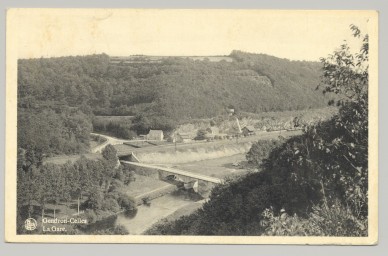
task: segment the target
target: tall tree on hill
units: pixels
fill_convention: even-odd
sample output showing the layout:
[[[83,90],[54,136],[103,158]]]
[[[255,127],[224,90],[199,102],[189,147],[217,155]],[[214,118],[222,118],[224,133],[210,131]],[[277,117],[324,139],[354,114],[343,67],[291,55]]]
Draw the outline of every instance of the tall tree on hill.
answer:
[[[342,97],[337,101],[337,105],[341,106],[339,115],[335,117],[335,127],[337,130],[337,136],[334,140],[325,142],[322,146],[324,149],[332,153],[336,160],[330,168],[337,171],[341,171],[341,173],[337,173],[344,193],[346,202],[350,204],[364,215],[367,213],[368,169],[368,104],[369,66],[368,62],[369,58],[369,39],[368,34],[363,35],[357,26],[351,25],[350,27],[355,38],[363,40],[359,53],[354,54],[350,52],[350,47],[345,43],[340,48],[327,58],[320,59],[324,66],[323,84],[325,85],[324,92],[334,92]],[[336,165],[341,162],[342,170],[337,170]],[[333,182],[329,178],[328,183]]]
[[[139,115],[136,115],[132,122],[133,122],[132,129],[137,132],[138,135],[143,134],[143,135],[148,133],[150,129],[151,125],[151,121],[146,116],[142,114],[137,114]]]
[[[105,187],[104,191],[107,192],[110,185],[111,180],[116,173],[116,170],[118,166],[119,162],[118,163],[117,151],[113,146],[109,144],[103,149],[102,154],[105,160],[106,160],[106,164],[103,164],[102,169],[103,167],[101,185],[105,183]]]
[[[102,151],[102,155],[105,160],[107,160],[108,164],[108,166],[112,168],[113,169],[117,164],[118,159],[117,154],[117,150],[110,144],[109,143]]]

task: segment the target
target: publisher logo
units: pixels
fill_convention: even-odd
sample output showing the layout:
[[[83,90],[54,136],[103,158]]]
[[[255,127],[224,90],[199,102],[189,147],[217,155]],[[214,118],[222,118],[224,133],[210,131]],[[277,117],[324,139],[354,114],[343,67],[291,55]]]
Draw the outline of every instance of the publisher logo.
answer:
[[[25,220],[25,229],[31,231],[36,229],[37,227],[37,222],[36,220],[32,218],[29,218]]]

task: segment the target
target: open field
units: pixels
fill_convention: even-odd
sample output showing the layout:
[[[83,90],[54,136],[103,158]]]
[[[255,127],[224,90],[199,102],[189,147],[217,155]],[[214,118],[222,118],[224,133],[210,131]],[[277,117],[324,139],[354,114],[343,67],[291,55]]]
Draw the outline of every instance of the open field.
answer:
[[[321,119],[323,120],[328,118],[332,116],[338,112],[338,107],[329,106],[327,107],[319,108],[304,110],[282,111],[278,111],[274,112],[272,111],[257,113],[253,113],[243,112],[242,111],[241,116],[246,117],[250,117],[258,119],[268,118],[275,119],[287,118],[294,117],[296,116],[300,118],[304,121],[312,121],[315,119]]]
[[[181,207],[171,214],[164,218],[156,222],[148,229],[143,233],[146,235],[147,235],[149,231],[153,229],[153,227],[170,222],[176,220],[181,217],[189,215],[193,213],[197,210],[200,209],[207,200],[205,199],[200,201],[199,201],[191,203],[192,204],[185,205]]]
[[[141,175],[136,175],[136,180],[132,182],[128,185],[122,187],[122,192],[126,193],[128,195],[137,198],[135,197],[140,197],[149,193],[149,192],[161,189],[172,186],[175,187],[175,186],[163,181],[159,180],[149,177]]]
[[[217,146],[223,146],[255,141],[260,140],[275,139],[279,136],[287,137],[292,136],[298,135],[302,133],[300,130],[295,130],[293,131],[281,131],[263,132],[259,132],[255,135],[236,139],[224,140],[220,140],[208,142],[206,141],[194,141],[190,143],[178,143],[176,146],[177,151],[182,151],[203,148],[209,148]],[[168,144],[151,147],[135,148],[124,145],[115,145],[116,150],[118,151],[118,155],[121,156],[130,154],[133,152],[137,153],[156,152],[160,152],[164,153],[169,152],[175,152],[175,145],[172,143]]]
[[[185,206],[193,204],[193,201],[183,195],[176,195],[168,194],[161,197],[157,198],[152,201],[150,206],[142,205],[138,207],[137,213],[134,218],[129,218],[121,214],[117,216],[116,225],[122,225],[126,227],[132,235],[141,234],[147,230],[153,225],[161,219],[166,217],[173,213],[178,209]]]
[[[131,122],[131,120],[135,117],[133,116],[100,116],[96,115],[95,118],[96,121],[102,121],[107,123],[112,122],[116,123],[123,122]]]
[[[239,163],[245,161],[245,154],[239,154],[235,155],[213,159],[193,162],[178,164],[170,167],[177,168],[183,170],[205,175],[213,177],[220,178],[232,177],[237,175],[241,175],[249,171],[245,169],[241,169],[237,166],[233,166],[234,163]]]
[[[57,156],[48,158],[43,161],[45,163],[51,163],[61,165],[66,163],[69,161],[73,163],[74,162],[81,158],[81,156],[85,156],[87,159],[94,160],[98,160],[102,159],[102,155],[97,153],[87,153],[89,154],[77,155],[69,155]]]

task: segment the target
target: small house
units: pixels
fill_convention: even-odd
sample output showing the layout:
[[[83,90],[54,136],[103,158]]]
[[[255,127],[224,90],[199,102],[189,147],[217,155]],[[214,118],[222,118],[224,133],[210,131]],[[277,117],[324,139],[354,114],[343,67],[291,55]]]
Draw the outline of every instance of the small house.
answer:
[[[244,136],[254,135],[255,133],[255,128],[252,126],[247,126],[243,128],[242,131],[242,132]]]
[[[227,111],[230,116],[231,116],[235,113],[235,109],[233,108],[228,108]]]
[[[193,138],[192,134],[188,133],[178,133],[176,136],[176,141],[179,142],[187,143],[192,141]]]
[[[163,131],[161,130],[150,130],[147,136],[147,140],[154,140],[163,141],[164,137]]]
[[[210,127],[209,130],[212,135],[218,135],[219,133],[219,128],[214,126],[212,127]]]

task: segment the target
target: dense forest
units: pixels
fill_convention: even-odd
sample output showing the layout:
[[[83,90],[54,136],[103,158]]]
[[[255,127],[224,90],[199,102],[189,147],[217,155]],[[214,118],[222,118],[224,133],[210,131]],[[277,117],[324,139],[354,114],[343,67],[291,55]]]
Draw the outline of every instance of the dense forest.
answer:
[[[354,37],[362,41],[362,46],[358,54],[352,54],[346,43],[327,58],[322,58],[323,72],[322,78],[323,92],[335,93],[342,96],[336,102],[340,108],[339,113],[329,120],[305,128],[304,134],[290,139],[274,149],[265,161],[256,161],[263,154],[261,146],[253,146],[246,159],[256,164],[263,171],[250,174],[217,187],[212,192],[209,200],[203,207],[192,214],[171,222],[160,224],[149,230],[147,234],[158,235],[241,235],[326,236],[368,236],[368,77],[368,35],[362,35],[359,29],[352,25],[351,27]]]
[[[132,63],[111,63],[109,56],[104,54],[80,57],[70,57],[24,60],[19,61],[18,74],[19,99],[43,101],[53,101],[73,107],[89,106],[96,115],[135,115],[140,113],[155,114],[166,116],[173,119],[211,117],[224,112],[225,107],[231,104],[244,111],[251,112],[304,109],[324,106],[326,102],[325,98],[318,92],[314,90],[318,84],[321,65],[315,62],[291,61],[262,54],[251,54],[237,51],[233,51],[230,56],[236,61],[230,62],[222,61],[218,62],[194,60],[180,57],[163,58],[157,63],[147,61]]]
[[[321,65],[315,62],[291,61],[262,54],[251,54],[237,51],[233,51],[230,56],[234,60],[230,62],[223,60],[216,62],[179,57],[167,57],[155,62],[145,60],[132,63],[115,62],[106,54],[86,56],[32,59],[23,59],[18,61],[18,143],[20,148],[30,147],[49,155],[80,153],[85,152],[89,148],[88,135],[92,130],[108,133],[120,137],[129,138],[137,134],[147,133],[149,129],[161,129],[167,131],[174,129],[178,123],[195,118],[209,118],[225,113],[226,107],[232,105],[240,111],[255,113],[266,111],[296,110],[323,107],[329,98],[314,90],[318,84]],[[133,122],[104,124],[94,119],[96,115],[105,116],[134,116]]]

